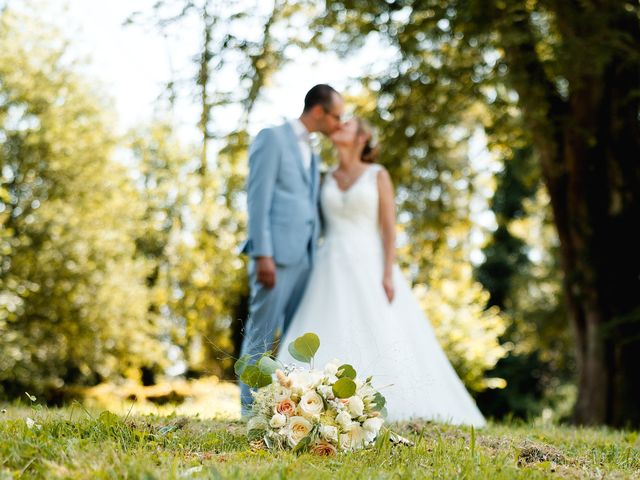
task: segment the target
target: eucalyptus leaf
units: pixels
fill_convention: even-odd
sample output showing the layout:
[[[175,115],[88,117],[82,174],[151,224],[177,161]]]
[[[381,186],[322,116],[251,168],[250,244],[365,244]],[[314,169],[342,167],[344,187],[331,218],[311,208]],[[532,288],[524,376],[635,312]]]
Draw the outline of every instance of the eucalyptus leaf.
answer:
[[[250,365],[245,368],[240,378],[240,380],[250,387],[253,388],[261,388],[268,385],[272,383],[272,377],[263,373],[258,366],[254,365]]]
[[[354,381],[350,378],[344,377],[335,382],[332,388],[334,395],[338,398],[348,398],[352,396],[356,391],[356,385]]]
[[[274,374],[277,369],[281,367],[280,363],[274,360],[268,356],[263,356],[259,361],[257,365],[261,372],[266,375],[270,375]]]
[[[246,354],[242,356],[235,362],[234,367],[235,374],[239,377],[241,376],[244,370],[248,364],[250,359],[250,355]]]
[[[294,359],[306,363],[310,363],[318,349],[320,344],[319,337],[313,333],[306,333],[289,344],[288,350]]]
[[[373,405],[374,410],[379,411],[380,411],[384,408],[386,404],[386,400],[384,396],[378,392],[375,393]]]
[[[355,370],[352,366],[348,364],[341,365],[338,369],[336,376],[339,378],[347,378],[354,379],[355,381],[356,375],[357,375]]]

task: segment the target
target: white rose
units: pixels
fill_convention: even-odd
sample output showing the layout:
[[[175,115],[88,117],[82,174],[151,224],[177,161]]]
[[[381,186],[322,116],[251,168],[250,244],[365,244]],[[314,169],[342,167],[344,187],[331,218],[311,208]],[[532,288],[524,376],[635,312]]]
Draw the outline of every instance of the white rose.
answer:
[[[283,427],[286,424],[287,418],[284,414],[276,413],[271,419],[269,422],[270,426],[275,429]]]
[[[345,434],[340,436],[340,444],[343,449],[348,450],[356,450],[362,448],[367,442],[367,432],[359,424],[355,423],[349,431],[349,432]]]
[[[262,416],[253,416],[255,417],[251,417],[247,423],[247,429],[250,430],[266,430],[268,424],[266,418]]]
[[[378,417],[368,418],[363,424],[363,428],[366,430],[374,432],[377,434],[385,421],[382,418]]]
[[[363,427],[366,432],[367,440],[368,442],[372,442],[377,436],[384,422],[383,418],[377,417],[367,419],[363,424]]]
[[[304,414],[311,416],[316,416],[320,414],[323,410],[324,406],[322,397],[312,390],[305,393],[301,398],[299,404],[299,408],[302,412]]]
[[[364,411],[364,403],[362,399],[358,396],[353,396],[349,398],[348,409],[352,416],[357,417],[361,416]]]
[[[279,403],[286,399],[290,398],[291,392],[289,389],[284,387],[280,385],[275,386],[274,395],[274,402]]]
[[[330,362],[325,365],[324,370],[325,373],[330,376],[335,376],[337,373],[339,366],[340,365]]]
[[[335,442],[338,440],[338,431],[336,427],[327,425],[322,425],[319,430],[321,437],[328,441]]]
[[[312,424],[306,419],[300,416],[295,416],[290,418],[288,430],[287,435],[288,440],[291,447],[295,447],[304,437],[308,435],[312,428]]]
[[[322,396],[323,396],[328,400],[335,398],[332,387],[327,385],[319,385],[318,390]]]
[[[345,430],[347,430],[351,427],[352,423],[351,416],[348,412],[343,410],[343,411],[339,412],[337,416],[336,417],[336,422]]]

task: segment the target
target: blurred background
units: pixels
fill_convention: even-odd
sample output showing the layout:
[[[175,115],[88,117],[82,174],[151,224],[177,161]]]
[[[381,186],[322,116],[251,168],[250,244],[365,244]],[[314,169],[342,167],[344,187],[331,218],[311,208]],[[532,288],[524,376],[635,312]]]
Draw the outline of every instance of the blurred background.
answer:
[[[0,399],[8,401],[33,393],[55,406],[78,398],[128,410],[135,401],[140,410],[166,408],[231,417],[240,415],[233,365],[239,351],[248,299],[245,259],[237,253],[245,234],[246,151],[252,137],[260,128],[300,115],[305,92],[316,83],[328,83],[344,93],[351,112],[365,117],[378,127],[384,163],[397,185],[399,260],[452,363],[485,414],[493,418],[623,425],[640,424],[640,373],[636,367],[640,343],[640,239],[633,228],[640,218],[640,26],[637,2],[329,0],[147,0],[100,2],[96,0],[0,0]],[[334,160],[328,144],[316,138],[327,169]]]

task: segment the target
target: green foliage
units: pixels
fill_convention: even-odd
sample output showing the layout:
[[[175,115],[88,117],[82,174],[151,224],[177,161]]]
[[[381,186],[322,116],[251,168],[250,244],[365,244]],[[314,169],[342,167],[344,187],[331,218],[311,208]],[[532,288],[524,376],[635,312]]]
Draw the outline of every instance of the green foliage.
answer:
[[[289,344],[288,350],[292,357],[297,360],[306,363],[311,363],[320,345],[320,341],[317,335],[313,333],[307,333],[299,337]]]
[[[238,300],[246,291],[244,262],[236,253],[242,222],[240,214],[228,207],[222,192],[223,182],[212,178],[203,192],[201,176],[198,172],[197,149],[179,142],[170,124],[159,123],[129,133],[129,145],[134,171],[138,176],[138,187],[146,205],[144,231],[136,240],[138,250],[153,266],[152,273],[146,278],[151,294],[150,314],[162,318],[167,327],[172,343],[180,347],[190,373],[228,375],[232,365],[230,354],[234,350],[230,335],[232,318]]]
[[[334,395],[338,398],[348,398],[354,395],[356,391],[357,387],[355,383],[351,378],[347,377],[342,377],[333,384],[332,389]]]
[[[271,384],[272,383],[272,379],[271,375],[265,373],[256,365],[250,365],[245,367],[240,376],[240,380],[247,385],[253,388],[261,388]]]
[[[158,337],[158,326],[147,314],[147,291],[145,286],[148,264],[136,256],[135,238],[139,235],[144,206],[124,167],[111,159],[116,140],[110,127],[112,119],[98,97],[75,72],[75,66],[69,62],[64,40],[60,33],[32,18],[16,15],[5,9],[0,15],[0,166],[2,193],[0,204],[0,247],[4,250],[0,267],[0,386],[3,395],[18,395],[24,390],[53,393],[67,384],[87,384],[114,375],[132,375],[140,365],[153,362],[163,364],[164,352]]]
[[[338,368],[336,375],[339,378],[348,378],[353,380],[356,378],[357,374],[355,370],[352,366],[348,364],[344,364]]]
[[[547,198],[539,184],[539,173],[530,150],[518,150],[505,162],[503,170],[497,175],[498,183],[491,207],[496,215],[498,227],[483,250],[486,259],[476,270],[476,275],[491,294],[488,304],[499,306],[511,320],[511,324],[501,338],[502,343],[509,347],[509,354],[499,361],[490,374],[505,379],[507,383],[504,389],[483,392],[478,398],[479,405],[485,414],[498,418],[508,415],[526,418],[541,415],[543,408],[553,408],[557,397],[556,393],[562,384],[571,381],[572,362],[570,333],[567,327],[560,278],[558,272],[557,237],[551,225],[551,213]]]

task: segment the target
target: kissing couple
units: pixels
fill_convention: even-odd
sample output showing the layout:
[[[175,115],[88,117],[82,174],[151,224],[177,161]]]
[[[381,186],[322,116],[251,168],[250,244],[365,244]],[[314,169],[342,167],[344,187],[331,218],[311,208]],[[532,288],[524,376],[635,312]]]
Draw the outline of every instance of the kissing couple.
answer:
[[[256,361],[265,351],[273,351],[277,337],[284,346],[308,331],[317,334],[323,343],[314,360],[321,366],[337,357],[357,369],[372,375],[377,388],[385,395],[389,421],[424,419],[455,424],[482,426],[485,420],[445,355],[428,320],[413,295],[406,279],[395,262],[395,202],[393,185],[389,173],[378,161],[379,150],[371,124],[361,118],[344,119],[345,103],[340,93],[327,84],[318,84],[307,92],[301,117],[260,131],[252,143],[249,153],[249,175],[247,184],[248,236],[241,251],[249,256],[250,306],[241,353]],[[337,153],[338,165],[320,178],[320,157],[314,152],[311,135],[318,132],[329,138]],[[242,417],[250,413],[252,394],[249,386],[241,384]],[[285,349],[280,349],[276,359],[286,364],[297,363]]]

